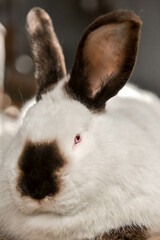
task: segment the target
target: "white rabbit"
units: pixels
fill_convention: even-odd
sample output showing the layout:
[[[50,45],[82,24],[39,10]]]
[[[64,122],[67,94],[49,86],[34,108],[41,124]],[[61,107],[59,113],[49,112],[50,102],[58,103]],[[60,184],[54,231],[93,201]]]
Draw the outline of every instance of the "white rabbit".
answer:
[[[38,81],[37,103],[29,109],[19,130],[6,150],[0,169],[0,234],[8,239],[39,240],[61,240],[108,239],[110,233],[115,233],[121,239],[146,239],[149,231],[151,232],[160,230],[160,100],[152,94],[140,90],[133,87],[124,88],[116,97],[112,98],[126,83],[133,69],[137,52],[141,22],[140,18],[130,11],[117,11],[100,17],[87,27],[79,44],[73,68],[70,76],[66,75],[63,53],[53,29],[50,18],[46,12],[39,8],[33,8],[27,16],[27,29],[30,39],[36,67],[35,75]]]

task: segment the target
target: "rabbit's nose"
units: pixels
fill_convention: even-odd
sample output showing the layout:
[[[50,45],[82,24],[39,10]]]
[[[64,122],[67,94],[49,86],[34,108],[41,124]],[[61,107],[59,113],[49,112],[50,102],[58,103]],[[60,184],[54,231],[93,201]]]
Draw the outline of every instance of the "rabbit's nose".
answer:
[[[55,141],[50,143],[33,143],[27,142],[26,146],[25,146],[20,158],[19,164],[18,166],[20,170],[20,175],[18,179],[17,189],[20,191],[23,196],[27,196],[39,200],[43,199],[47,196],[54,196],[60,189],[60,177],[59,170],[65,165],[65,161],[58,147],[58,145]]]
[[[38,177],[34,177],[26,176],[27,177],[23,177],[20,182],[18,188],[22,194],[22,195],[30,197],[34,199],[41,200],[43,199],[47,196],[54,196],[54,195],[58,190],[58,184],[51,179],[47,179],[43,180],[42,179]]]

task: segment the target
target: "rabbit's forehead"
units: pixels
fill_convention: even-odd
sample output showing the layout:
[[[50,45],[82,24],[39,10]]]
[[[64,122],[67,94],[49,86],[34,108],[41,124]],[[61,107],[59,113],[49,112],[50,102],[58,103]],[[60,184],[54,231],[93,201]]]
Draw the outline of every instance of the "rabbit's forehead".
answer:
[[[25,136],[33,141],[45,141],[43,140],[51,141],[58,138],[64,137],[68,138],[77,132],[81,131],[81,129],[87,127],[90,123],[92,115],[88,109],[77,101],[71,100],[64,100],[58,101],[48,98],[44,99],[37,104],[32,107],[27,114],[23,124],[23,129]]]

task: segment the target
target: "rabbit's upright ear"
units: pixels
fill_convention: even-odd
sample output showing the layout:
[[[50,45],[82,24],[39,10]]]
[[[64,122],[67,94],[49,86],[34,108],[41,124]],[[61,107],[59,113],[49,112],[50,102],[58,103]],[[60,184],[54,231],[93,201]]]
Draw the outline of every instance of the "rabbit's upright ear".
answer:
[[[35,63],[35,76],[38,81],[38,87],[37,100],[41,99],[41,94],[46,91],[54,84],[58,82],[62,78],[66,75],[66,70],[64,58],[62,50],[53,28],[52,22],[49,16],[43,9],[39,8],[34,8],[30,10],[27,16],[26,26],[28,34],[30,39],[32,50],[33,56]]]
[[[90,108],[98,110],[104,108],[106,101],[118,93],[119,90],[124,86],[130,75],[134,66],[136,58],[139,40],[140,30],[142,23],[140,18],[130,11],[117,11],[109,14],[103,15],[90,24],[84,33],[78,47],[77,54],[76,53],[75,61],[68,86],[71,91],[80,101],[84,103]]]

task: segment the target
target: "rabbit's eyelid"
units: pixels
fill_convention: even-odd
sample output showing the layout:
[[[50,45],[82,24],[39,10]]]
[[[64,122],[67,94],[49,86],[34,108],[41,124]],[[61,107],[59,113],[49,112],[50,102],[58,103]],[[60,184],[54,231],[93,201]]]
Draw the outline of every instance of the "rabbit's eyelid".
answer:
[[[76,134],[75,138],[74,136],[74,145],[75,145],[79,144],[82,140],[81,134],[77,133],[79,134]]]
[[[73,140],[72,149],[73,150],[75,150],[82,141],[82,137],[81,134],[76,134]],[[78,136],[78,140],[77,138]]]

